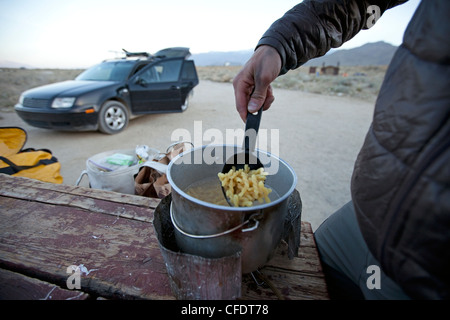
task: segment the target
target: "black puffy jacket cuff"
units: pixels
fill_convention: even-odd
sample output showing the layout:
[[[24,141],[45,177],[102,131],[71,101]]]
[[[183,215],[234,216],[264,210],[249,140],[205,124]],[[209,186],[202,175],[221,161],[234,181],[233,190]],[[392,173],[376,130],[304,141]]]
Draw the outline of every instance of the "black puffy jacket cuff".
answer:
[[[286,53],[282,43],[275,38],[264,36],[263,36],[258,43],[255,49],[255,50],[259,47],[263,45],[267,45],[273,47],[279,54],[281,59],[282,65],[279,75],[283,75],[289,71],[290,70],[285,67],[286,61]]]

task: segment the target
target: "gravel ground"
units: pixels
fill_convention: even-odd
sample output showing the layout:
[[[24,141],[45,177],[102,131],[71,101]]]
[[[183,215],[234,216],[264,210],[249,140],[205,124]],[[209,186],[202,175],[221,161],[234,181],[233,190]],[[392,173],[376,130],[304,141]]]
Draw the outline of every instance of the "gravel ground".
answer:
[[[263,148],[275,153],[293,167],[298,177],[297,189],[301,195],[303,205],[302,220],[309,221],[314,231],[323,220],[350,200],[350,180],[354,163],[370,123],[373,111],[373,103],[346,97],[330,96],[279,89],[274,89],[275,101],[271,108],[262,115],[260,132],[267,131],[269,138],[267,148]],[[195,92],[189,108],[183,113],[148,115],[131,120],[128,129],[117,135],[107,135],[96,132],[59,132],[31,127],[26,124],[13,112],[3,112],[0,116],[0,126],[18,126],[24,128],[29,135],[25,147],[50,149],[62,164],[61,172],[65,184],[74,186],[81,172],[86,168],[86,160],[97,153],[118,149],[133,149],[138,145],[144,144],[162,151],[172,143],[172,134],[179,132],[189,133],[194,144],[208,144],[205,133],[215,133],[217,138],[220,134],[226,139],[226,130],[244,129],[244,125],[235,110],[232,84],[201,81]],[[87,185],[84,179],[81,185]]]

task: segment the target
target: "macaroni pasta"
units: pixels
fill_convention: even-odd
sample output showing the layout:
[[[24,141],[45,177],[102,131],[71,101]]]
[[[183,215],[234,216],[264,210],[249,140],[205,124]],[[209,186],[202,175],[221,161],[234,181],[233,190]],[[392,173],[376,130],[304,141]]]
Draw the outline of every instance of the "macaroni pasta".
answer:
[[[272,190],[269,188],[265,187],[264,183],[268,174],[262,167],[256,170],[251,170],[246,164],[243,169],[238,170],[234,167],[227,173],[218,173],[218,176],[225,191],[233,206],[247,207],[252,206],[254,201],[258,200],[259,203],[270,202],[268,195]]]

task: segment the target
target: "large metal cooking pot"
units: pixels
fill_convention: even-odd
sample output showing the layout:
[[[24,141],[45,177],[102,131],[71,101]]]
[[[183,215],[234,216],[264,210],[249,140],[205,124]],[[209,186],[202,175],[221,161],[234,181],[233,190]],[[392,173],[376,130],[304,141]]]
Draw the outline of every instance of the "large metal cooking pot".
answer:
[[[242,273],[249,273],[264,265],[272,256],[281,239],[285,218],[288,212],[287,205],[289,195],[293,192],[296,185],[297,179],[295,172],[287,163],[274,155],[260,150],[255,150],[256,155],[264,165],[269,174],[266,181],[266,185],[273,189],[274,199],[269,203],[258,204],[251,207],[231,207],[227,205],[219,205],[199,200],[186,193],[186,189],[195,182],[208,177],[217,177],[217,183],[220,184],[217,174],[221,172],[224,162],[233,154],[240,151],[240,147],[227,145],[214,146],[208,145],[189,150],[179,155],[171,161],[167,169],[167,176],[172,188],[171,218],[175,228],[175,236],[178,245],[183,252],[210,258],[218,258],[234,254],[237,248],[241,248]]]

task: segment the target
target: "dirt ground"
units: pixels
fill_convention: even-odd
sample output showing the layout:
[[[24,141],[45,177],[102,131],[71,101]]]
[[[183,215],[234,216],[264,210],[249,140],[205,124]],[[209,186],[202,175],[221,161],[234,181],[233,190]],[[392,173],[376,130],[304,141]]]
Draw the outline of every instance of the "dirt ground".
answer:
[[[263,113],[260,130],[265,129],[269,136],[268,150],[272,152],[276,150],[280,158],[292,166],[298,177],[297,190],[300,192],[303,204],[302,219],[311,223],[314,231],[323,220],[350,200],[350,180],[354,163],[370,123],[373,111],[373,103],[346,97],[328,96],[274,88],[275,101],[270,110]],[[82,171],[86,168],[86,160],[97,153],[119,149],[133,149],[138,145],[145,145],[163,151],[172,143],[172,133],[189,132],[195,145],[211,143],[206,138],[205,132],[210,129],[219,129],[225,140],[227,128],[233,130],[245,128],[235,109],[232,84],[203,81],[195,89],[189,108],[183,113],[148,115],[131,120],[127,129],[118,135],[107,135],[96,132],[60,132],[31,127],[26,124],[13,112],[2,112],[0,116],[0,126],[18,126],[27,130],[28,138],[25,147],[50,149],[62,164],[61,172],[65,184],[74,186]],[[80,185],[87,186],[86,176]],[[275,129],[280,136],[276,138]]]

